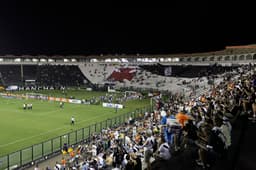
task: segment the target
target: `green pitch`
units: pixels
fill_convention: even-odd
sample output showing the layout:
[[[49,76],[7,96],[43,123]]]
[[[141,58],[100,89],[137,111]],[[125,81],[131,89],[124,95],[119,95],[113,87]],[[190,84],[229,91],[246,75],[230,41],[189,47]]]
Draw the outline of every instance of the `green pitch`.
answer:
[[[65,103],[63,110],[59,106],[59,102],[42,101],[29,99],[30,100],[12,99],[8,99],[0,97],[0,157],[15,151],[50,139],[75,130],[80,129],[96,122],[100,122],[118,115],[134,111],[137,108],[141,108],[150,104],[148,99],[125,102],[125,109],[120,109],[116,112],[115,108],[103,108],[102,105],[92,105],[70,104]],[[45,92],[41,91],[38,93],[51,93],[51,96],[74,96],[78,99],[88,99],[94,96],[105,95],[105,93],[99,92],[88,92],[81,90],[77,91],[68,91],[66,95],[59,91]],[[23,103],[33,103],[33,110],[23,110]],[[74,116],[76,121],[75,126],[71,126],[70,123],[71,116]]]

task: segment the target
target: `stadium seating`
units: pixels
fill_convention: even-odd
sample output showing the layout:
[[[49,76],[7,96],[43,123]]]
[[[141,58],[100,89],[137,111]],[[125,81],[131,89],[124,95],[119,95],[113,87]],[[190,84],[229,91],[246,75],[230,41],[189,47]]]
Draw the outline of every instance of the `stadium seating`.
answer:
[[[167,66],[159,64],[155,64],[153,65],[141,65],[140,67],[152,73],[160,75],[165,75],[165,70],[167,67],[171,67],[172,69],[171,76],[191,78],[206,76],[208,76],[214,74],[220,74],[233,69],[235,67],[228,67],[213,65],[206,66],[188,65],[183,65],[179,66],[177,65]]]
[[[102,84],[106,79],[106,78],[110,76],[113,71],[114,71],[115,67],[114,65],[101,64],[95,63],[89,63],[87,64],[79,64],[79,67],[84,76],[88,78],[89,81],[93,84]]]
[[[108,79],[110,80],[117,81],[121,82],[125,80],[130,80],[128,81],[132,80],[132,79],[135,74],[136,70],[133,68],[121,68],[114,70]]]
[[[41,86],[80,86],[84,84],[84,80],[86,79],[83,75],[78,67],[73,65],[40,65],[39,67],[38,65],[37,76],[37,84]]]
[[[3,85],[7,86],[10,85],[23,85],[24,80],[36,80],[36,85],[43,86],[80,86],[87,82],[86,78],[82,73],[78,67],[74,65],[22,65],[22,69],[20,65],[0,65],[1,80]]]
[[[194,78],[184,78],[168,77],[160,75],[153,74],[150,72],[146,71],[142,69],[138,69],[136,73],[131,81],[127,80],[125,80],[122,82],[117,82],[115,86],[117,88],[129,88],[138,89],[136,88],[145,89],[151,89],[167,91],[183,92],[183,90],[186,91],[190,91],[189,85],[192,86],[197,85],[201,87],[203,87],[208,86],[207,79],[206,77],[201,78],[199,82],[194,80],[197,80]],[[187,85],[183,85],[182,82],[184,81],[189,83]],[[195,81],[194,84],[192,81]],[[202,89],[204,88],[199,88]]]
[[[3,85],[17,85],[21,84],[21,72],[20,65],[0,65],[0,70],[2,78],[2,81]]]
[[[37,72],[37,67],[38,69],[37,65],[23,65],[23,76],[24,78],[22,79],[27,80],[36,80]]]

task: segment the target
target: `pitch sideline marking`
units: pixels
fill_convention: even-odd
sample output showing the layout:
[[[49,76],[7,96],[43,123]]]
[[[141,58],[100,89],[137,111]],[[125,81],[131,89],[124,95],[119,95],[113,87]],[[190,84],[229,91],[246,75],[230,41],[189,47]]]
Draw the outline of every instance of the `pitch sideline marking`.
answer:
[[[0,148],[3,147],[11,145],[22,141],[27,141],[25,140],[31,139],[35,137],[37,137],[53,132],[58,130],[64,127],[60,127],[60,128],[53,129],[39,134],[37,135],[32,136],[25,138],[21,138],[23,139],[16,140],[12,142],[8,142],[10,143],[0,145]],[[85,122],[90,121],[102,116],[103,115],[98,115],[100,116],[93,117],[92,119],[88,119],[80,121],[77,123],[75,124],[79,124]],[[107,114],[109,113],[104,113],[106,114],[103,113],[104,115]]]

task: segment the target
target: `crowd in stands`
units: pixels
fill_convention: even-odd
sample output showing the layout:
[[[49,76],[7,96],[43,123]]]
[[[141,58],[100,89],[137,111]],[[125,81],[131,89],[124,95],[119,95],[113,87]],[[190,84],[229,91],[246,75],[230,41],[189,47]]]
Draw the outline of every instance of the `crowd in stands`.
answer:
[[[25,80],[35,80],[35,84],[33,84],[33,86],[50,87],[70,86],[74,86],[78,87],[87,83],[88,81],[81,71],[80,70],[78,66],[72,65],[17,65],[1,65],[0,68],[1,77],[0,75],[2,85],[6,86],[13,85],[23,85],[25,84]]]
[[[235,68],[233,67],[226,67],[214,65],[212,66],[164,66],[160,64],[152,65],[144,65],[139,68],[132,66],[110,65],[112,64],[97,64],[87,63],[89,64],[74,66],[76,65],[5,65],[0,65],[0,82],[2,86],[15,85],[24,85],[29,88],[42,87],[54,88],[55,89],[61,86],[80,86],[91,83],[96,84],[103,84],[109,82],[125,86],[135,86],[159,88],[162,90],[166,90],[171,82],[172,84],[176,76],[181,77],[196,78],[205,76],[212,83],[214,80],[212,75],[223,73]],[[173,77],[166,77],[164,73],[168,67],[172,67],[171,76]],[[25,83],[25,80],[35,80],[34,84],[30,85]]]
[[[120,170],[118,169],[131,170],[170,169],[176,154],[185,154],[188,150],[190,154],[187,158],[187,165],[179,165],[190,169],[195,166],[205,168],[213,167],[218,160],[226,158],[232,145],[232,135],[233,125],[240,115],[245,114],[251,116],[256,113],[256,97],[255,93],[256,87],[256,76],[253,65],[244,66],[237,72],[225,77],[222,82],[214,86],[205,93],[189,100],[179,93],[170,95],[166,101],[160,96],[154,98],[156,102],[155,109],[150,113],[141,114],[139,119],[129,118],[124,125],[103,129],[101,133],[93,135],[89,141],[76,147],[64,145],[62,150],[63,158],[55,165],[54,169],[79,169],[84,170],[93,169],[91,170],[105,169]]]
[[[43,66],[38,66],[37,79],[37,83],[40,85],[46,85],[51,86],[49,85],[58,86],[74,86],[78,87],[84,84],[84,80],[85,78],[78,67],[76,66],[56,65],[41,65]]]
[[[194,78],[197,77],[209,76],[213,74],[221,74],[225,72],[228,72],[237,67],[225,66],[220,66],[216,64],[207,66],[191,65],[180,65],[182,66],[176,65],[169,66],[167,65],[162,65],[158,63],[159,64],[149,65],[141,65],[140,67],[152,73],[159,75],[178,77]],[[167,75],[166,70],[169,69],[170,67],[171,69],[170,73]]]
[[[116,68],[117,70],[117,66],[114,64],[109,63],[107,64],[89,63],[85,63],[87,64],[80,64],[79,67],[82,72],[92,84],[102,84],[112,73]]]
[[[115,87],[117,89],[119,89],[123,91],[125,90],[129,91],[130,90],[140,91],[140,89],[149,90],[172,91],[172,92],[177,91],[181,92],[184,91],[191,91],[195,90],[199,88],[205,87],[210,85],[208,82],[207,77],[197,78],[187,78],[169,77],[153,74],[144,70],[138,69],[136,73],[136,74],[131,81],[125,80],[122,82],[116,82]],[[215,81],[219,77],[222,77],[222,75],[217,75],[219,76],[214,80],[211,82]]]
[[[37,65],[23,65],[23,80],[36,80],[37,73],[38,69]]]
[[[21,74],[20,65],[0,65],[0,69],[1,77],[0,76],[2,84],[2,85],[9,84],[20,84],[21,80]]]

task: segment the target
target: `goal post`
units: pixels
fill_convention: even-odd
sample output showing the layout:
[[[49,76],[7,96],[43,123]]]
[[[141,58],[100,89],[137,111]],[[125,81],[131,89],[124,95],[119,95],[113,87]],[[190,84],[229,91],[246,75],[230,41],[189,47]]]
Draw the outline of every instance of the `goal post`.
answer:
[[[29,79],[31,80],[25,80],[25,86],[35,86],[36,84],[36,80]]]
[[[47,100],[48,98],[48,96],[44,94],[38,93],[26,93],[25,96],[27,100],[29,98],[34,99]]]
[[[125,97],[132,96],[140,96],[142,95],[138,92],[134,91],[125,91],[124,93]]]

